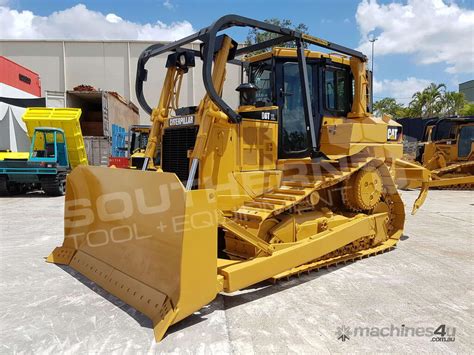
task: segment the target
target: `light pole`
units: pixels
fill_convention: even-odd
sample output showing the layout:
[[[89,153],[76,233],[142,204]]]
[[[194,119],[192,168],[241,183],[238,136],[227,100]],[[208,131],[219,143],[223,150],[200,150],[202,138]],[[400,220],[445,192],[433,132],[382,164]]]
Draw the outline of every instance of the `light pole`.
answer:
[[[370,90],[371,94],[370,110],[373,111],[373,92],[374,72],[374,44],[375,42],[378,38],[374,36],[372,36],[369,40],[369,42],[371,42],[371,84]]]

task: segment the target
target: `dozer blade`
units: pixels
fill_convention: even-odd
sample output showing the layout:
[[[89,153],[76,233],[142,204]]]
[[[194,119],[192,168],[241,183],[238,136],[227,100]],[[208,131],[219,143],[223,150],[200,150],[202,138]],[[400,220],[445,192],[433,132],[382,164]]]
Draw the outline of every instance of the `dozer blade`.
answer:
[[[214,299],[218,291],[217,274],[217,208],[214,190],[202,190],[186,191],[176,175],[169,173],[79,166],[68,176],[65,206],[65,235],[63,245],[52,252],[47,261],[70,266],[111,293],[149,317],[153,321],[155,338],[159,342],[170,325],[193,313]]]

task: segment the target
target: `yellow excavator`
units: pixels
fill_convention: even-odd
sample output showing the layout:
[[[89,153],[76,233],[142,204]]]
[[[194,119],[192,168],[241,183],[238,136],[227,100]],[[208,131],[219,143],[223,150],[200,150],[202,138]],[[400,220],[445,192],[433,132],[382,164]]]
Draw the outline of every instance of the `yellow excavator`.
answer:
[[[169,327],[211,302],[219,292],[232,292],[269,279],[274,280],[327,266],[378,254],[394,248],[402,235],[405,219],[404,206],[394,182],[394,175],[406,172],[413,178],[430,179],[422,167],[402,162],[401,126],[388,116],[374,117],[368,110],[368,76],[365,56],[360,52],[293,30],[235,15],[228,15],[196,33],[170,44],[149,46],[139,57],[135,92],[143,109],[150,113],[152,124],[142,170],[78,167],[68,176],[65,206],[65,232],[63,246],[55,248],[46,260],[68,265],[152,319],[155,337],[158,342]],[[152,109],[144,97],[143,84],[147,77],[146,63],[152,58],[167,53],[167,70],[158,104]],[[202,60],[202,77],[206,94],[197,106],[181,107],[178,100],[182,81],[190,70],[197,71],[196,60]],[[250,80],[238,86],[240,106],[233,110],[222,98],[227,65],[239,65]],[[223,31],[236,26],[254,28],[272,33],[274,37],[261,43],[241,47]],[[325,48],[330,54],[305,49],[309,44]],[[201,50],[187,49],[185,45],[200,40]],[[282,43],[294,42],[296,48],[278,48]],[[268,48],[272,49],[257,55],[251,54]],[[155,159],[158,151],[160,155],[159,166]]]

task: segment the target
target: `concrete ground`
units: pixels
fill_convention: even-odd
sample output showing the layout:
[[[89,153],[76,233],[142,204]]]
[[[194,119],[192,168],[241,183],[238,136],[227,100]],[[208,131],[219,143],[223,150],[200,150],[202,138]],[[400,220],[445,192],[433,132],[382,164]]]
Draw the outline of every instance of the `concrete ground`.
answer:
[[[238,353],[331,353],[335,352],[466,353],[474,350],[473,313],[473,280],[474,193],[470,191],[432,191],[417,216],[407,216],[404,240],[393,251],[343,266],[334,267],[273,285],[263,283],[234,295],[219,295],[214,302],[170,329],[161,344],[155,343],[150,321],[145,317],[68,268],[45,263],[43,258],[56,246],[61,244],[63,236],[63,198],[47,198],[40,195],[0,199],[0,353],[138,353]],[[408,329],[407,336],[396,336],[401,328],[428,327],[436,328],[444,323],[451,335],[455,326],[455,340],[451,342],[432,342],[431,337],[410,335],[415,331]],[[378,337],[354,334],[358,327],[368,327],[372,334],[377,334],[377,327],[393,327],[392,336]],[[338,340],[337,329],[342,326],[349,327],[348,341]],[[418,192],[402,192],[407,207],[411,205]]]

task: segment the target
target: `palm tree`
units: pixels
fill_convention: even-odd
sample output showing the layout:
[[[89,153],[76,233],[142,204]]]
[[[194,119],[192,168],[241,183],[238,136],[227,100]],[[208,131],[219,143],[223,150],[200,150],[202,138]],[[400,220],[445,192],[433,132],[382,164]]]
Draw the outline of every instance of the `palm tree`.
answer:
[[[466,102],[463,93],[453,92],[446,92],[443,97],[442,104],[442,115],[447,116],[452,116],[460,114],[462,111]]]
[[[441,110],[443,98],[446,90],[446,84],[439,84],[431,83],[424,91],[426,95],[426,99],[424,117],[432,117],[437,115]]]
[[[426,95],[422,92],[419,91],[414,93],[412,97],[412,101],[409,104],[409,109],[411,118],[412,117],[422,117],[423,113],[423,109],[425,105],[426,97]]]
[[[399,118],[407,116],[407,108],[400,104],[393,98],[386,97],[382,99],[375,102],[373,106],[373,111],[377,116],[381,116],[384,114],[390,114],[394,118]]]
[[[416,117],[432,117],[436,116],[441,111],[443,103],[443,99],[446,89],[446,84],[438,84],[432,83],[426,88],[422,92],[417,92],[412,96],[412,100],[409,105],[410,110],[412,115]]]

